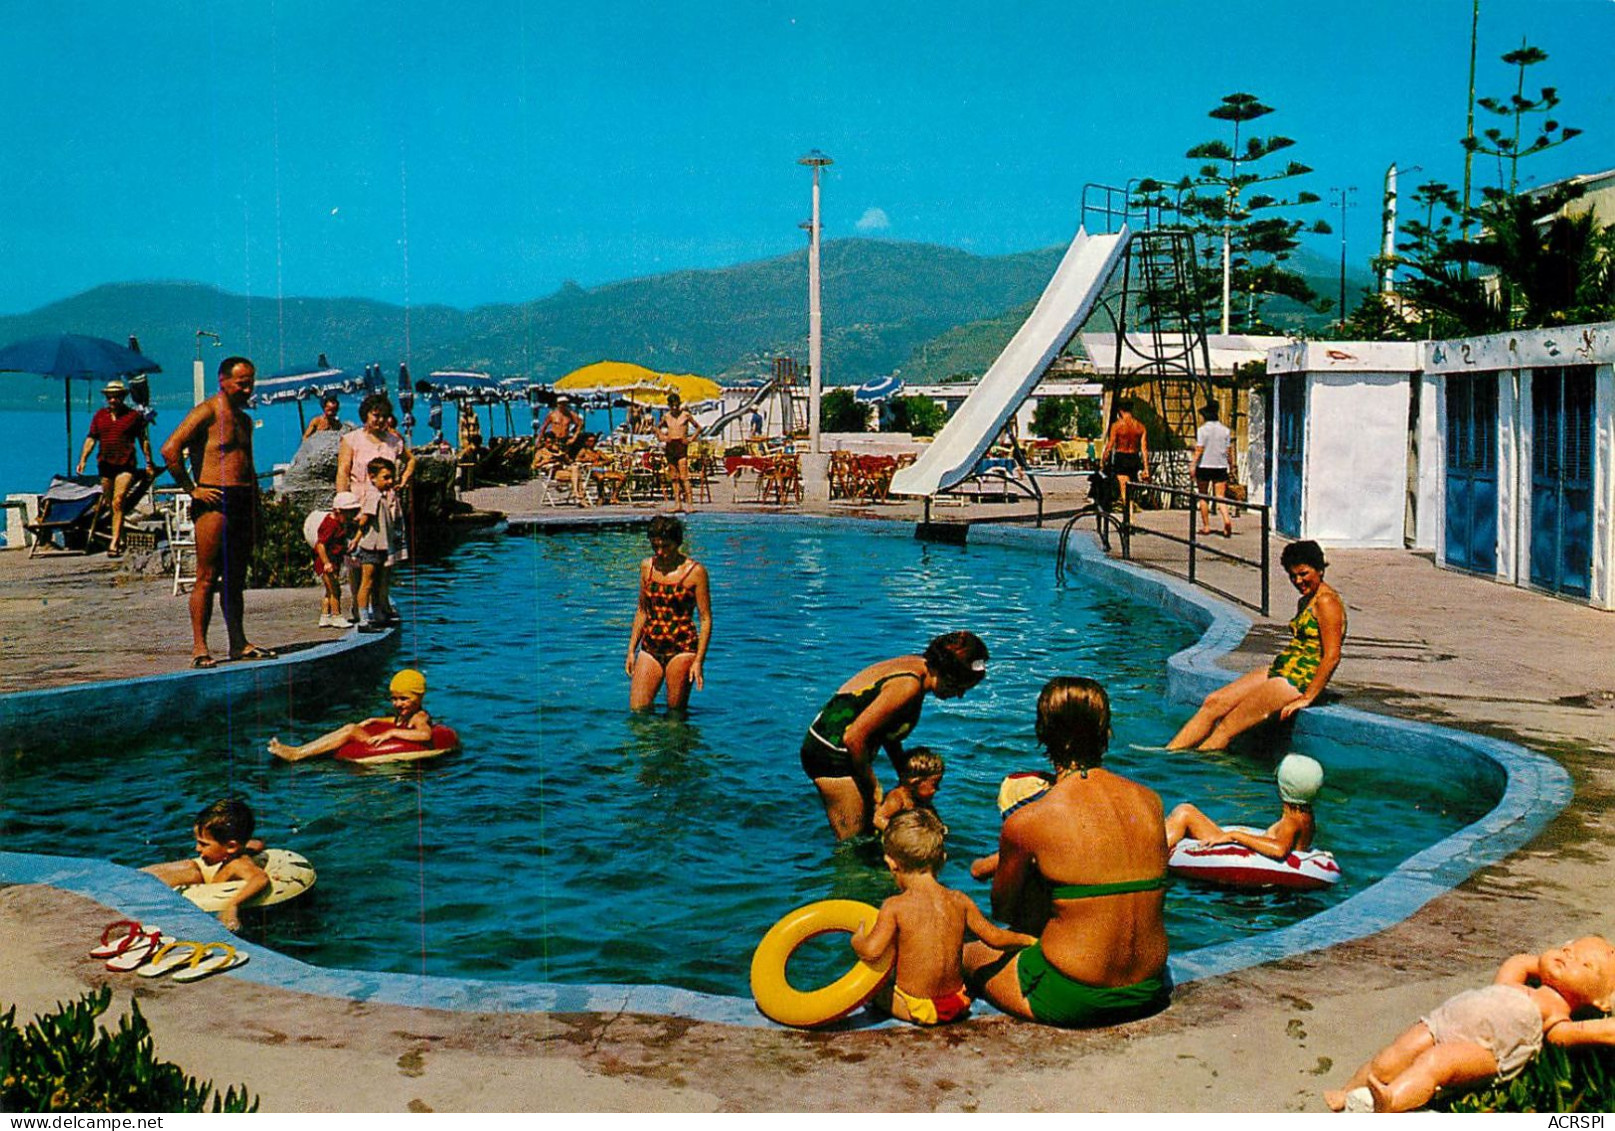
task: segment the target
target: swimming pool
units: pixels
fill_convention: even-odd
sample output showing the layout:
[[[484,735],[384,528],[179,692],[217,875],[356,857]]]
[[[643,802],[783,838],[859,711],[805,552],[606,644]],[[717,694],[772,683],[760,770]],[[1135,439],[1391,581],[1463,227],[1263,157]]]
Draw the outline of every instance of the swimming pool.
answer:
[[[950,766],[938,805],[952,832],[946,880],[986,901],[963,867],[996,841],[995,791],[1004,772],[1044,765],[1031,734],[1034,695],[1050,674],[1091,674],[1107,682],[1116,704],[1112,766],[1154,785],[1168,805],[1191,798],[1217,817],[1268,820],[1276,808],[1269,767],[1245,760],[1130,750],[1166,741],[1184,709],[1165,704],[1164,657],[1197,639],[1198,629],[1109,587],[1055,585],[1049,554],[914,542],[907,530],[800,520],[700,518],[688,546],[712,571],[717,640],[689,722],[628,715],[622,666],[644,536],[630,531],[496,538],[464,544],[440,568],[402,578],[400,602],[411,617],[398,660],[427,670],[432,713],[460,729],[468,750],[452,760],[389,771],[318,762],[284,767],[262,751],[270,734],[300,737],[381,707],[381,689],[341,688],[318,710],[272,696],[237,703],[225,720],[146,737],[133,751],[80,750],[50,759],[24,757],[5,768],[0,833],[8,850],[96,855],[135,865],[185,852],[190,814],[232,786],[250,798],[270,842],[305,853],[321,872],[318,888],[248,931],[276,949],[321,965],[510,981],[659,983],[743,996],[750,948],[780,913],[830,894],[877,901],[891,890],[888,878],[855,853],[833,851],[814,792],[795,762],[802,729],[830,692],[859,666],[960,626],[980,632],[994,654],[987,681],[963,700],[929,704],[915,739],[941,750]],[[1385,770],[1382,748],[1336,742],[1307,750],[1328,766],[1331,782],[1319,804],[1320,841],[1340,856],[1347,880],[1320,896],[1238,895],[1179,886],[1167,898],[1174,952],[1248,936],[1324,910],[1483,813],[1496,797],[1435,776],[1415,784]],[[108,796],[122,814],[109,837]]]

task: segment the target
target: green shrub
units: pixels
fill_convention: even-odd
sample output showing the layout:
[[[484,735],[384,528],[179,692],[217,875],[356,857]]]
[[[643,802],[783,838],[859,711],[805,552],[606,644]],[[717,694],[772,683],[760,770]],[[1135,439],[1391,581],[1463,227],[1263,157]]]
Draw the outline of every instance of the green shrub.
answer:
[[[303,533],[303,525],[306,515],[290,497],[265,494],[261,500],[248,584],[252,588],[291,588],[314,585],[311,552]]]
[[[912,395],[892,398],[887,405],[891,421],[890,428],[894,431],[907,433],[913,436],[934,436],[942,427],[947,419],[943,407],[929,397]]]
[[[1570,1050],[1551,1045],[1546,1045],[1519,1076],[1506,1084],[1499,1084],[1438,1100],[1429,1105],[1431,1110],[1451,1112],[1573,1113],[1578,1112],[1607,1112],[1615,1109],[1615,1049],[1594,1046]]]
[[[848,433],[863,432],[867,430],[871,406],[856,400],[850,388],[836,388],[824,392],[821,401],[821,431],[832,433]]]
[[[259,1100],[249,1097],[244,1087],[232,1087],[222,1095],[215,1094],[212,1083],[199,1083],[175,1065],[156,1059],[150,1029],[136,1002],[131,1002],[131,1015],[121,1018],[115,1034],[99,1026],[96,1020],[110,1005],[111,988],[101,987],[19,1029],[15,1023],[15,1006],[0,1016],[0,1109],[9,1112],[256,1112]]]

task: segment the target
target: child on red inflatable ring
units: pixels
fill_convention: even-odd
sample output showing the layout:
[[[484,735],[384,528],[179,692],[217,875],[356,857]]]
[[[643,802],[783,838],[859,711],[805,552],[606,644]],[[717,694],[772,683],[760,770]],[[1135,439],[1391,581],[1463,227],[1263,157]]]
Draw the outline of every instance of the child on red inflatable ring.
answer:
[[[393,741],[431,743],[434,723],[422,704],[428,687],[424,675],[415,669],[402,669],[392,679],[388,687],[394,715],[369,718],[357,723],[348,724],[302,746],[293,746],[280,742],[277,736],[269,741],[268,750],[277,757],[292,762],[335,752],[349,742],[358,742],[373,747]]]

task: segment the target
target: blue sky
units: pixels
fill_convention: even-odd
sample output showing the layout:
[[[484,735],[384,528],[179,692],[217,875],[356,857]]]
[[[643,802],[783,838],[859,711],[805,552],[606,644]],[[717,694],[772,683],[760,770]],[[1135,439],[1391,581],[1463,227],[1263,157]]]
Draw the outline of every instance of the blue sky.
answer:
[[[1261,126],[1298,139],[1292,155],[1317,169],[1305,187],[1357,186],[1347,229],[1354,264],[1374,252],[1380,180],[1390,161],[1459,182],[1471,0],[1047,2],[645,2],[259,0],[30,4],[9,0],[0,52],[0,133],[8,152],[0,188],[0,313],[18,313],[104,282],[183,278],[257,296],[336,295],[461,306],[539,298],[571,279],[586,286],[672,270],[721,266],[801,248],[810,177],[795,159],[815,147],[835,158],[824,181],[824,234],[927,241],[993,254],[1053,246],[1075,231],[1083,183],[1190,172],[1183,150],[1219,133],[1206,114],[1226,92],[1249,91],[1278,109]],[[1479,93],[1509,94],[1514,76],[1497,58],[1525,38],[1551,55],[1527,86],[1557,85],[1561,119],[1587,134],[1524,165],[1528,183],[1615,166],[1615,87],[1606,76],[1615,23],[1613,0],[1481,0]],[[1496,168],[1481,162],[1477,180],[1492,184]],[[1330,236],[1316,246],[1333,258],[1340,244]]]

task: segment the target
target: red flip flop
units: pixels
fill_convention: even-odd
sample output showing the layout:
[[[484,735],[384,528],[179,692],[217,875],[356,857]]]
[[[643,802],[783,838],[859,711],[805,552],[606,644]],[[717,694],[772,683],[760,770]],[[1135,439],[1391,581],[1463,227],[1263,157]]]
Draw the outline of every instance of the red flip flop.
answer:
[[[119,920],[108,924],[102,933],[100,945],[89,951],[89,957],[103,959],[114,957],[122,953],[143,935],[143,926],[134,920]]]

